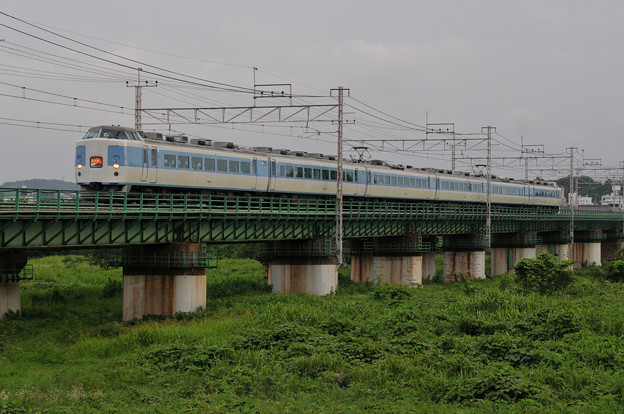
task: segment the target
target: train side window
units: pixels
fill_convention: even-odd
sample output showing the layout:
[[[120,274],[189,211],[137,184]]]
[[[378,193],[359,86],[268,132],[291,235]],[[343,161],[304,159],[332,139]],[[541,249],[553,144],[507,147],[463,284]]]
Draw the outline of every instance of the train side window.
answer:
[[[397,177],[397,184],[398,186],[403,187],[404,183],[404,177]]]
[[[158,166],[157,165],[157,150],[155,149],[151,149],[151,165],[154,167]]]
[[[397,184],[397,177],[393,175],[390,178],[390,185],[392,186],[396,186]]]
[[[250,174],[251,170],[251,166],[249,162],[242,162],[240,163],[241,173],[246,174]]]
[[[215,160],[211,158],[206,158],[205,161],[205,169],[209,171],[215,171]]]
[[[217,171],[222,172],[227,172],[227,161],[222,159],[218,159],[217,162]]]
[[[355,170],[355,182],[358,182],[358,170]]]
[[[189,167],[189,157],[187,156],[178,156],[178,168],[184,169],[188,169]]]
[[[329,180],[330,178],[329,170],[324,169],[324,170],[321,171],[323,181],[324,180]]]
[[[312,168],[304,168],[304,178],[309,179],[313,178],[312,177]]]
[[[292,166],[286,166],[286,177],[293,177],[294,175],[294,170]]]
[[[195,170],[201,170],[202,168],[202,158],[198,157],[192,157],[191,160],[191,168]]]
[[[331,171],[330,169],[330,179],[333,181],[337,180],[337,171],[332,169]]]
[[[167,154],[165,154],[164,157],[164,167],[167,168],[175,168],[176,166],[176,159],[175,155]]]
[[[409,178],[409,186],[413,188],[416,187],[416,179],[414,178]]]
[[[276,163],[277,162],[273,161],[271,163],[271,172],[272,176],[276,176]]]
[[[320,180],[321,178],[321,170],[319,169],[313,169],[313,178],[316,180]]]
[[[257,159],[253,159],[252,163],[253,169],[253,174],[256,175],[257,175]]]
[[[147,149],[143,149],[143,164],[146,165],[148,164],[148,153]]]
[[[344,173],[346,174],[345,175],[344,180],[347,182],[353,182],[353,173],[352,171],[348,171]]]
[[[229,161],[229,172],[234,173],[238,173],[239,171],[239,162],[237,161]]]
[[[280,170],[279,168],[280,174],[280,176],[283,177],[286,175],[285,171],[285,167],[284,165],[280,165]]]
[[[295,170],[295,174],[296,178],[303,178],[303,167],[296,167]]]

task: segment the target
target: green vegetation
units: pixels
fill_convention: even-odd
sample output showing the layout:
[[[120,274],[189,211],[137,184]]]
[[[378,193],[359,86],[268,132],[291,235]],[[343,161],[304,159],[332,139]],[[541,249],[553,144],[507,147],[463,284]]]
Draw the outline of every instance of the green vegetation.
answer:
[[[550,295],[556,292],[561,292],[572,283],[573,279],[571,267],[573,262],[569,260],[562,261],[558,261],[555,256],[547,252],[543,252],[536,258],[524,258],[518,261],[514,268],[516,279],[521,289],[527,292],[536,292]]]
[[[579,193],[583,196],[591,196],[594,203],[600,203],[602,195],[610,194],[612,191],[612,184],[617,184],[608,179],[603,182],[596,181],[592,178],[588,176],[580,176],[577,177],[579,184]],[[570,193],[570,176],[559,179],[555,181],[557,185],[563,189],[566,196]]]
[[[121,322],[121,269],[106,270],[79,257],[50,257],[33,260],[37,280],[22,282],[23,311],[0,321],[0,413],[57,412],[254,412],[269,413],[368,412],[479,413],[486,412],[559,413],[624,411],[624,314],[621,310],[624,285],[599,276],[593,268],[572,276],[571,283],[543,294],[522,288],[513,276],[501,276],[483,281],[464,281],[450,285],[429,282],[422,288],[352,283],[343,268],[337,294],[325,297],[272,294],[264,281],[263,267],[252,260],[224,259],[218,269],[208,271],[208,308],[170,318],[152,317],[132,322]]]

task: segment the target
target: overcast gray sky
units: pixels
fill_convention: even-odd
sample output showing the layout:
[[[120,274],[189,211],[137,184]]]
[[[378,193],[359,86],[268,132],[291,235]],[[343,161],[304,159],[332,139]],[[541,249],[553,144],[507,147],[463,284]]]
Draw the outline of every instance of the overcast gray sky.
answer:
[[[567,147],[578,147],[587,159],[601,159],[603,165],[617,166],[624,158],[620,137],[624,128],[624,58],[621,45],[624,33],[624,1],[446,1],[442,0],[420,1],[218,1],[45,1],[3,0],[0,11],[36,26],[0,14],[0,89],[0,182],[40,177],[73,180],[74,146],[89,126],[104,124],[133,125],[134,89],[125,87],[125,81],[135,82],[138,64],[101,52],[105,51],[159,68],[154,75],[144,74],[143,79],[160,82],[157,88],[143,88],[143,107],[168,107],[253,105],[251,95],[193,86],[160,76],[163,69],[203,79],[252,89],[255,66],[256,83],[292,83],[294,94],[328,96],[332,87],[350,87],[352,98],[347,99],[346,118],[356,122],[345,126],[346,139],[418,139],[426,136],[418,127],[426,124],[426,112],[431,123],[453,122],[459,134],[479,133],[483,125],[497,126],[493,156],[519,157],[521,144],[543,144],[548,154],[564,154]],[[174,131],[252,146],[273,146],[335,154],[335,124],[319,123],[287,126],[172,126]],[[376,153],[372,156],[421,166],[451,168],[451,152],[447,151],[424,151],[408,158],[405,153]],[[523,167],[496,169],[499,175],[524,176]],[[334,98],[296,98],[296,103],[332,103]],[[473,157],[478,152],[459,149],[457,156]],[[471,166],[458,162],[458,168],[468,171]],[[166,131],[166,125],[144,127]],[[559,160],[565,170],[570,162]],[[84,52],[79,54],[59,45]]]

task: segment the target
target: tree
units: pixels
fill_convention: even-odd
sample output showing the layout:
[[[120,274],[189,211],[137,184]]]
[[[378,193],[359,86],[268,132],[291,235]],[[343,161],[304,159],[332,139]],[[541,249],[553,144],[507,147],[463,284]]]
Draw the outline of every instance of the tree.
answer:
[[[543,252],[536,258],[522,258],[514,267],[517,282],[524,291],[531,292],[538,292],[544,294],[550,295],[556,291],[561,291],[573,281],[572,271],[570,267],[573,261],[558,261],[555,256],[547,252]]]
[[[578,176],[579,184],[579,193],[583,196],[591,196],[594,203],[599,203],[602,196],[603,195],[612,193],[612,184],[611,180],[607,180],[603,183],[596,181],[590,177],[586,176]],[[558,186],[562,188],[567,196],[570,192],[569,183],[570,185],[570,178],[568,177],[561,178],[555,181]]]

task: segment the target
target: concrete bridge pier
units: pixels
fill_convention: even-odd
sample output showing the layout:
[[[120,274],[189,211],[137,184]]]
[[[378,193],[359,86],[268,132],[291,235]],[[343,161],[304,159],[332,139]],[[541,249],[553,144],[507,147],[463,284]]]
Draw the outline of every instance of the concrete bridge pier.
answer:
[[[268,257],[263,259],[267,267],[268,283],[272,285],[272,292],[277,294],[284,293],[297,293],[320,296],[336,292],[338,284],[337,261],[335,257],[335,250],[331,240],[323,239],[317,240],[304,240],[278,241],[267,244],[264,255]]]
[[[422,284],[423,266],[423,254],[415,256],[352,256],[351,265],[351,279],[357,282],[370,281],[374,281],[378,283],[384,283],[414,285]]]
[[[443,277],[445,282],[450,282],[459,281],[462,275],[470,279],[485,279],[485,250],[472,250],[470,251],[444,251],[443,255]]]
[[[21,311],[21,298],[19,280],[19,276],[22,270],[25,266],[28,260],[27,256],[20,252],[6,252],[0,254],[0,320],[9,311]]]
[[[459,281],[462,275],[471,279],[483,279],[486,277],[485,270],[485,256],[484,241],[476,234],[468,235],[453,235],[444,237],[443,254],[443,277],[445,282],[450,282]]]
[[[513,273],[515,264],[520,260],[524,258],[536,258],[536,247],[498,247],[491,249],[491,274],[494,275],[509,274]]]
[[[272,286],[272,293],[299,293],[311,295],[322,296],[335,292],[338,284],[337,271],[337,262],[336,258],[330,257],[305,257],[301,258],[293,257],[272,258],[268,265],[268,281]]]
[[[503,234],[499,235],[493,235],[491,253],[491,275],[509,274],[513,273],[513,269],[516,263],[523,258],[535,258],[537,253],[535,233],[529,232],[524,232],[510,235]]]
[[[425,238],[415,235],[401,237],[383,237],[360,241],[351,241],[352,254],[351,267],[351,279],[357,282],[372,281],[379,283],[387,283],[411,285],[422,284],[423,277],[435,276],[435,253],[430,251],[435,247],[435,239]]]
[[[588,231],[575,232],[575,242],[572,249],[572,260],[578,264],[601,266],[601,250],[602,234],[601,230],[590,230]]]
[[[601,261],[606,260],[611,261],[616,259],[619,251],[623,246],[623,240],[619,236],[615,230],[610,232],[606,232],[607,238],[601,242]]]
[[[560,243],[556,244],[541,244],[536,246],[536,254],[538,255],[545,251],[557,257],[558,261],[569,260],[569,256],[570,244],[566,243]]]
[[[436,276],[436,256],[435,252],[422,253],[422,263],[423,269],[422,274],[424,279],[431,279]]]
[[[570,260],[570,244],[566,243],[564,244],[558,244],[554,245],[555,249],[555,253],[554,253],[557,257],[559,261]]]
[[[145,245],[127,246],[124,251],[123,280],[123,320],[126,321],[152,314],[159,315],[173,316],[177,312],[191,312],[206,306],[206,275],[205,266],[201,261],[201,244],[193,243],[175,243],[160,245]]]

